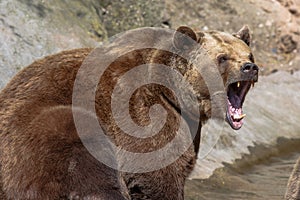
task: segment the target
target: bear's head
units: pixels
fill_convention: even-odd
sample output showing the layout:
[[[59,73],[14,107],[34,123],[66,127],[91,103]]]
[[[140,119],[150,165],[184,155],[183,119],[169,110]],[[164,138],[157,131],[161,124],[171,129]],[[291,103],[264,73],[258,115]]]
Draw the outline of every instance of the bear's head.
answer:
[[[222,82],[226,98],[222,100],[217,98],[217,105],[223,107],[226,119],[232,128],[236,130],[241,128],[245,114],[243,114],[242,107],[247,93],[258,79],[258,67],[254,62],[254,58],[250,48],[251,38],[249,28],[245,26],[235,34],[231,34],[218,31],[196,32],[190,28],[185,26],[180,26],[174,34],[173,39],[173,45],[179,52],[189,55],[193,64],[188,63],[184,68],[189,70],[184,71],[184,75],[192,84],[194,89],[198,94],[200,102],[201,100],[204,112],[207,117],[211,117],[212,105],[214,102],[214,93],[209,89],[216,86],[219,80]]]

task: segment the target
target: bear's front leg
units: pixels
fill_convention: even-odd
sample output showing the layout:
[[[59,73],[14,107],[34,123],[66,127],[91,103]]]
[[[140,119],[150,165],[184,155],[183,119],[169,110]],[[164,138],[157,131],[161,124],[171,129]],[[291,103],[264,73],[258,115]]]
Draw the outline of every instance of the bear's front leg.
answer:
[[[162,169],[151,172],[145,173],[128,173],[124,174],[124,178],[130,195],[133,200],[162,200],[160,199],[169,200],[184,200],[184,184],[186,179],[192,170],[194,166],[196,161],[196,156],[192,145],[180,158],[170,165]]]

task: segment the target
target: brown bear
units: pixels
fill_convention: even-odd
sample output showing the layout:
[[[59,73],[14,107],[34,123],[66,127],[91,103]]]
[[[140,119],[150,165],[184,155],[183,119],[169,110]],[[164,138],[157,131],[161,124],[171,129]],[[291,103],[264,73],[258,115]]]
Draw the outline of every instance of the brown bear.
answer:
[[[199,147],[201,126],[208,118],[216,116],[221,118],[225,117],[232,129],[238,129],[242,126],[244,116],[242,106],[246,95],[251,86],[258,79],[258,68],[249,47],[250,41],[249,29],[246,25],[236,35],[217,31],[197,32],[188,27],[183,26],[168,34],[154,28],[145,28],[130,32],[118,37],[104,48],[92,49],[76,49],[49,56],[35,62],[18,73],[0,93],[0,126],[1,178],[3,193],[7,199],[171,199],[184,199],[183,189],[185,180],[194,167]],[[115,86],[120,81],[120,77],[132,69],[143,64],[160,64],[168,67],[182,76],[190,85],[197,102],[194,106],[187,104],[185,111],[179,102],[191,97],[184,92],[178,96],[168,88],[159,84],[147,84],[135,89],[128,99],[117,98],[117,103],[128,106],[128,118],[121,116],[121,125],[127,123],[129,118],[141,128],[154,122],[165,121],[157,134],[143,137],[134,137],[122,129],[113,115],[112,109]],[[83,141],[92,144],[95,138],[94,127],[88,123],[96,119],[109,140],[117,147],[142,156],[132,160],[108,145],[98,153],[105,152],[109,163],[117,167],[108,166],[95,158]],[[147,73],[139,72],[120,84],[120,91],[125,91],[123,84],[131,84],[140,77],[159,76],[162,71],[150,66]],[[147,153],[156,151],[168,145],[179,132],[183,133],[166,155],[148,158]],[[76,85],[82,66],[96,65],[86,72],[80,83],[81,95],[73,95],[77,92]],[[96,72],[103,63],[110,59],[115,52],[122,53],[108,65],[100,78]],[[180,81],[174,80],[175,74],[165,78],[180,91],[186,89]],[[160,105],[165,111],[164,115],[153,118],[154,105]],[[221,82],[225,90],[211,95],[215,84]],[[76,116],[80,116],[80,123],[86,124],[87,130],[79,130],[76,124]],[[219,79],[209,80],[215,78],[204,75],[219,73]],[[127,44],[138,44],[146,47],[136,49]],[[87,109],[82,107],[92,101],[93,108]],[[167,158],[170,152],[177,155],[171,159]],[[119,111],[125,113],[125,107],[120,106]],[[160,168],[150,166],[162,164]],[[96,115],[90,114],[94,108]],[[107,139],[103,139],[102,143],[107,143]],[[95,85],[92,80],[98,80]],[[155,48],[148,48],[154,44]],[[181,120],[185,127],[181,127]]]

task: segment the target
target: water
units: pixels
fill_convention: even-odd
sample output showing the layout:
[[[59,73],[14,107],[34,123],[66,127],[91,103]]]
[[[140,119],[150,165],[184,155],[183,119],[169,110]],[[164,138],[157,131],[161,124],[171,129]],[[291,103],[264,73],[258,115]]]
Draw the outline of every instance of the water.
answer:
[[[254,160],[256,162],[250,161],[251,156],[246,158],[247,162],[242,162],[238,161],[239,164],[229,165],[224,168],[216,170],[213,175],[213,176],[208,179],[202,180],[199,179],[189,180],[186,185],[186,199],[189,200],[227,200],[225,199],[232,200],[266,200],[270,199],[275,200],[279,200],[283,199],[290,174],[292,172],[293,166],[300,155],[300,146],[297,141],[296,146],[291,145],[290,152],[285,151],[288,149],[282,150],[281,154],[262,159]]]

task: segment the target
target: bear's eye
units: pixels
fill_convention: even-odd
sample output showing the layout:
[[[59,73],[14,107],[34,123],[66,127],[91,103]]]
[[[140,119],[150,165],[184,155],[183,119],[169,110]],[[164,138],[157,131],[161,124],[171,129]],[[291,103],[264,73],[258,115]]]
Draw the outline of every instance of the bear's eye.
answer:
[[[217,58],[219,63],[221,64],[224,63],[229,60],[229,57],[226,55],[219,55],[221,56],[217,56],[219,57]]]

